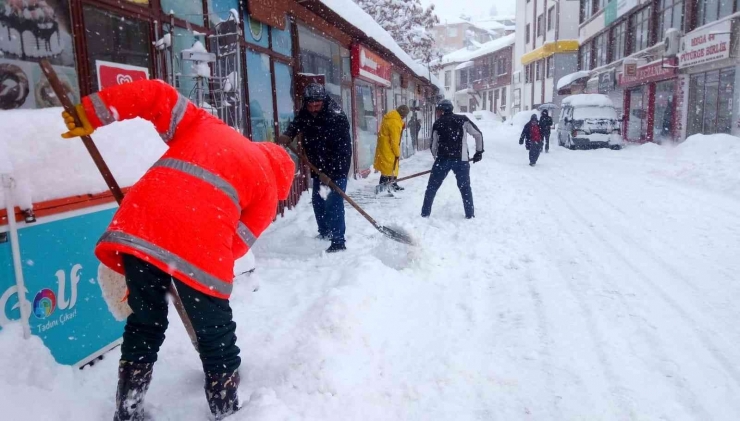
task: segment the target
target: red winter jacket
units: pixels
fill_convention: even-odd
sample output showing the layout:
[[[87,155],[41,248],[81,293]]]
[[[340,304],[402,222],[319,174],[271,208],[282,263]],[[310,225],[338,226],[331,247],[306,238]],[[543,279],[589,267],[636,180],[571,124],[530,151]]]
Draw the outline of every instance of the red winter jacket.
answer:
[[[95,253],[101,262],[115,271],[123,274],[121,254],[130,254],[146,261],[203,293],[220,298],[228,298],[232,290],[234,260],[244,255],[275,217],[278,200],[287,199],[294,175],[294,162],[282,148],[272,143],[253,143],[215,117],[191,103],[170,86],[158,80],[145,80],[106,89],[83,99],[83,106],[91,124],[96,128],[118,121],[140,117],[152,122],[169,149],[129,191],[106,232],[97,243]]]

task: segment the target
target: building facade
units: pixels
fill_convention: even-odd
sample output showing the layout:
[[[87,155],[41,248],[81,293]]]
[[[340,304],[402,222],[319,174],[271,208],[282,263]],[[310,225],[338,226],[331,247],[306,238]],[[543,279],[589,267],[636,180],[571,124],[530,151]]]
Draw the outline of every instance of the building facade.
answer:
[[[560,0],[518,0],[516,12],[516,38],[515,57],[516,65],[512,79],[513,93],[513,107],[515,111],[521,111],[535,109],[541,105],[552,103],[559,104],[561,98],[556,89],[556,82],[561,77],[576,71],[578,54],[578,14],[579,6],[577,2]]]
[[[443,54],[448,54],[461,49],[476,46],[487,42],[494,39],[497,35],[497,33],[472,22],[460,19],[447,20],[443,23],[432,28],[430,31],[435,41],[436,48]],[[502,28],[504,25],[496,24]]]
[[[592,72],[584,87],[586,93],[607,93],[622,113],[624,138],[632,142],[665,142],[678,141],[697,133],[724,133],[739,134],[738,104],[734,97],[736,93],[734,86],[740,79],[737,69],[738,61],[738,25],[740,1],[696,0],[634,0],[605,2],[601,1],[581,0],[579,35],[581,46],[579,52],[579,69]]]
[[[434,90],[427,69],[421,69],[393,42],[379,41],[366,33],[378,33],[377,28],[359,28],[351,23],[352,18],[331,9],[320,1],[267,1],[209,0],[201,2],[186,0],[98,0],[49,2],[41,9],[26,3],[0,1],[0,32],[10,35],[0,38],[0,73],[14,85],[0,93],[0,109],[46,108],[60,105],[39,69],[38,60],[45,57],[54,65],[74,102],[105,87],[140,79],[159,78],[172,85],[196,104],[208,110],[254,141],[274,141],[288,125],[301,105],[302,88],[309,82],[321,82],[350,118],[355,142],[354,171],[357,176],[367,175],[371,169],[379,123],[384,113],[402,104],[414,107],[413,116],[423,122],[419,136],[404,134],[404,156],[426,146],[433,114]],[[305,176],[296,178],[294,201],[306,187]],[[355,4],[348,0],[346,6],[359,8]]]

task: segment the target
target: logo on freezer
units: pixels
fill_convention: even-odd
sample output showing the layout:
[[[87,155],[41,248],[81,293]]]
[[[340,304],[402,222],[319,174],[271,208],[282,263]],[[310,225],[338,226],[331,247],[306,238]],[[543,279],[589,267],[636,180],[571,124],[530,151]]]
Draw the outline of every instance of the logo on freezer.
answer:
[[[6,312],[6,309],[10,301],[11,297],[16,296],[16,300],[19,298],[17,293],[19,289],[14,285],[7,289],[0,297],[0,329],[4,326],[9,324],[11,320]],[[18,300],[10,309],[11,312],[18,310],[20,313],[20,303]],[[28,303],[25,304],[28,306]]]
[[[117,74],[116,78],[117,83],[120,85],[133,82],[133,79],[131,75]]]
[[[56,307],[56,297],[53,291],[47,288],[45,288],[38,292],[35,297],[33,301],[33,312],[35,316],[39,319],[44,319],[52,315]]]

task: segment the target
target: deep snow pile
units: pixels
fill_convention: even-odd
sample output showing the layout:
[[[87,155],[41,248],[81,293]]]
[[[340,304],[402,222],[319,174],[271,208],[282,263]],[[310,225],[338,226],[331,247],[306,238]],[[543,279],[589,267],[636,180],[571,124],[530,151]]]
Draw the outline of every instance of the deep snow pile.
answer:
[[[412,249],[386,240],[354,211],[347,207],[348,251],[334,256],[321,252],[329,245],[313,238],[316,232],[308,196],[267,231],[255,247],[258,271],[237,280],[232,301],[243,360],[241,396],[245,408],[229,421],[328,420],[623,420],[740,420],[740,370],[738,284],[740,238],[731,230],[740,225],[736,199],[692,186],[666,173],[656,177],[655,170],[673,168],[667,153],[678,151],[650,145],[622,150],[571,151],[553,146],[532,169],[514,127],[483,121],[486,146],[484,160],[470,168],[477,218],[467,222],[452,173],[439,191],[430,220],[418,217],[427,177],[402,182],[406,190],[396,198],[373,198],[377,174],[350,184],[349,191],[378,222],[398,224],[414,234],[421,245]],[[0,407],[7,419],[96,420],[112,418],[118,350],[111,351],[102,362],[80,372],[53,365],[37,339],[24,342],[16,325],[0,332]],[[154,420],[207,420],[200,364],[174,311],[145,405]],[[401,163],[401,176],[428,169],[432,161],[425,151]]]
[[[0,112],[0,152],[6,151],[16,183],[16,192],[15,204],[25,209],[35,203],[58,198],[91,193],[101,193],[109,189],[80,139],[62,139],[60,135],[67,130],[61,117],[62,108],[50,108],[39,110],[14,110]],[[142,176],[146,171],[167,149],[151,123],[139,119],[135,119],[97,130],[92,137],[114,176],[122,187],[130,186]],[[5,208],[4,196],[0,194],[0,207]],[[13,129],[21,126],[24,130]]]

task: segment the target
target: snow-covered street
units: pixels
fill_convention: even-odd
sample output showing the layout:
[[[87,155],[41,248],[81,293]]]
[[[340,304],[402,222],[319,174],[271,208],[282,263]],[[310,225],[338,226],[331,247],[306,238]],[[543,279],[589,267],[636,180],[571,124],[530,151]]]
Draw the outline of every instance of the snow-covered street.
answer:
[[[740,420],[740,306],[740,258],[740,182],[721,165],[736,165],[740,147],[726,148],[727,155],[702,156],[698,165],[690,142],[675,149],[652,144],[621,150],[568,151],[552,140],[551,150],[531,169],[523,146],[518,146],[518,130],[507,125],[483,125],[487,153],[471,170],[477,219],[464,220],[461,200],[452,173],[439,191],[430,220],[419,217],[427,176],[400,183],[407,189],[397,198],[372,198],[377,175],[350,183],[348,190],[380,222],[398,225],[413,233],[420,245],[412,248],[387,241],[356,212],[347,206],[348,251],[331,256],[322,252],[329,245],[317,239],[309,195],[270,228],[256,246],[257,272],[239,278],[232,300],[242,358],[241,411],[229,421],[338,420]],[[81,371],[56,365],[37,337],[23,342],[18,325],[0,331],[0,408],[17,408],[17,419],[92,420],[110,419],[113,415],[118,349],[107,354],[102,362]],[[174,310],[170,312],[171,323],[145,404],[152,420],[208,420],[201,365]],[[401,164],[401,176],[429,169],[433,160],[426,151]],[[724,139],[707,139],[701,153],[724,150],[710,147]]]

